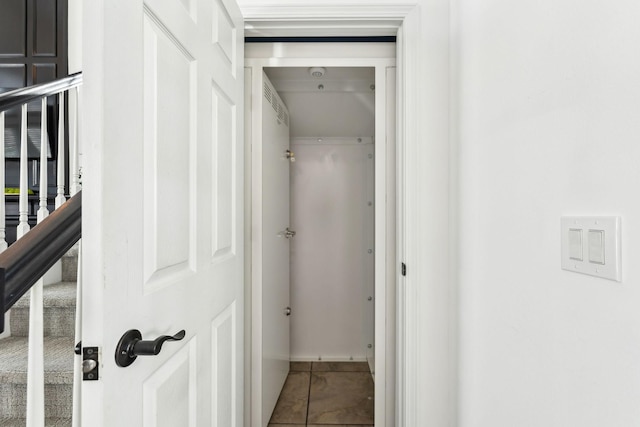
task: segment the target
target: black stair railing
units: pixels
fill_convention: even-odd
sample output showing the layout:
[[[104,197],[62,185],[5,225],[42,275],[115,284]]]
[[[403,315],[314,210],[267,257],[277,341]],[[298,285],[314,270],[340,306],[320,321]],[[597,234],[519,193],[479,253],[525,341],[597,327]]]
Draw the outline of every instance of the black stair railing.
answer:
[[[14,107],[19,106],[32,101],[42,99],[43,97],[50,96],[69,90],[71,88],[81,85],[83,80],[82,71],[50,82],[35,85],[24,88],[17,89],[0,94],[0,111],[5,111]]]
[[[64,204],[7,249],[0,254],[0,306],[2,310],[0,317],[0,332],[4,332],[4,313],[42,277],[81,237],[81,190]]]
[[[0,317],[0,333],[4,331],[4,314],[81,238],[81,191],[74,190],[75,195],[65,202],[66,197],[62,191],[64,181],[59,179],[60,196],[62,200],[57,209],[0,254]],[[60,121],[58,131],[65,126],[63,122],[65,111],[63,107],[65,94],[82,84],[82,73],[77,73],[50,82],[13,90],[0,94],[0,118],[4,119],[4,113],[15,107],[24,106],[28,103],[58,95]],[[20,197],[26,199],[27,187],[23,188],[21,175]],[[41,207],[46,194],[46,190],[41,193]],[[27,143],[24,136],[19,143],[23,145]],[[4,126],[0,126],[0,132],[5,132]],[[58,156],[64,156],[65,152],[59,152]],[[42,120],[46,129],[45,115]],[[79,177],[77,171],[70,172]],[[64,143],[64,138],[60,138],[60,143]],[[26,126],[24,117],[22,127]],[[2,227],[4,227],[4,217],[2,218]],[[4,228],[0,234],[4,237]]]

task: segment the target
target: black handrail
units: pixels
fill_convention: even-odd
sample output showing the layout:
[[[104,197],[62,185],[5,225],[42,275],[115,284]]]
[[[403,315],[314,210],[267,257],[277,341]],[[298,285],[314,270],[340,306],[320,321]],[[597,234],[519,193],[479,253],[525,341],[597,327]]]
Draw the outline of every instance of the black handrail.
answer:
[[[0,255],[0,306],[2,310],[0,314],[0,332],[4,332],[4,313],[42,277],[81,237],[81,191],[80,191],[2,253]]]
[[[9,109],[41,98],[47,96],[51,96],[65,91],[82,84],[83,79],[82,72],[79,72],[50,82],[17,89],[0,94],[0,112],[5,111]]]

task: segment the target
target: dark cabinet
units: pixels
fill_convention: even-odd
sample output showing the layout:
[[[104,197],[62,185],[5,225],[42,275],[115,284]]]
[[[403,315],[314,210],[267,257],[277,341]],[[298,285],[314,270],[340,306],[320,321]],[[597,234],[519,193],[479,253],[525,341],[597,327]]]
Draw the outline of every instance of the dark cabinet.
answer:
[[[54,80],[68,75],[68,49],[67,0],[0,0],[0,93],[14,89]],[[5,182],[7,187],[19,187],[19,161],[21,114],[20,107],[5,112]],[[40,124],[41,104],[36,102],[29,104],[27,122],[29,166],[29,187],[37,193],[38,183],[40,148]],[[57,99],[53,97],[47,100],[48,127],[47,131],[48,185],[48,195],[55,198],[56,184],[56,159],[58,155],[66,156],[67,153],[57,153],[57,135],[56,124],[58,116]],[[15,241],[15,227],[17,223],[17,196],[8,195],[6,199],[7,216],[6,223],[7,242]],[[30,223],[35,223],[38,201],[38,195],[29,197],[30,210],[29,215]]]

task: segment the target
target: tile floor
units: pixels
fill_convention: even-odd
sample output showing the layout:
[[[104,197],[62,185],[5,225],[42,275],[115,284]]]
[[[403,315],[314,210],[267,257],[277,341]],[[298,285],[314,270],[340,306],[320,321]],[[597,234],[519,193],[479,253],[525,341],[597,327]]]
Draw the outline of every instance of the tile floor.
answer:
[[[271,418],[269,427],[373,427],[374,419],[374,386],[367,362],[291,362],[290,371]]]

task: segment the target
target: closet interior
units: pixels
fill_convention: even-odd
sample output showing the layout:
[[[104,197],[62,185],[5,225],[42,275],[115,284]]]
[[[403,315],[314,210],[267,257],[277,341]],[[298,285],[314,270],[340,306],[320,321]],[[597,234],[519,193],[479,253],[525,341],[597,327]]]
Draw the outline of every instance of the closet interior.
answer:
[[[374,346],[374,193],[375,71],[370,67],[319,67],[277,67],[264,69],[266,76],[281,99],[288,117],[290,150],[296,160],[290,164],[290,227],[296,233],[290,242],[290,304],[293,314],[290,319],[290,361],[367,361],[373,373]]]

